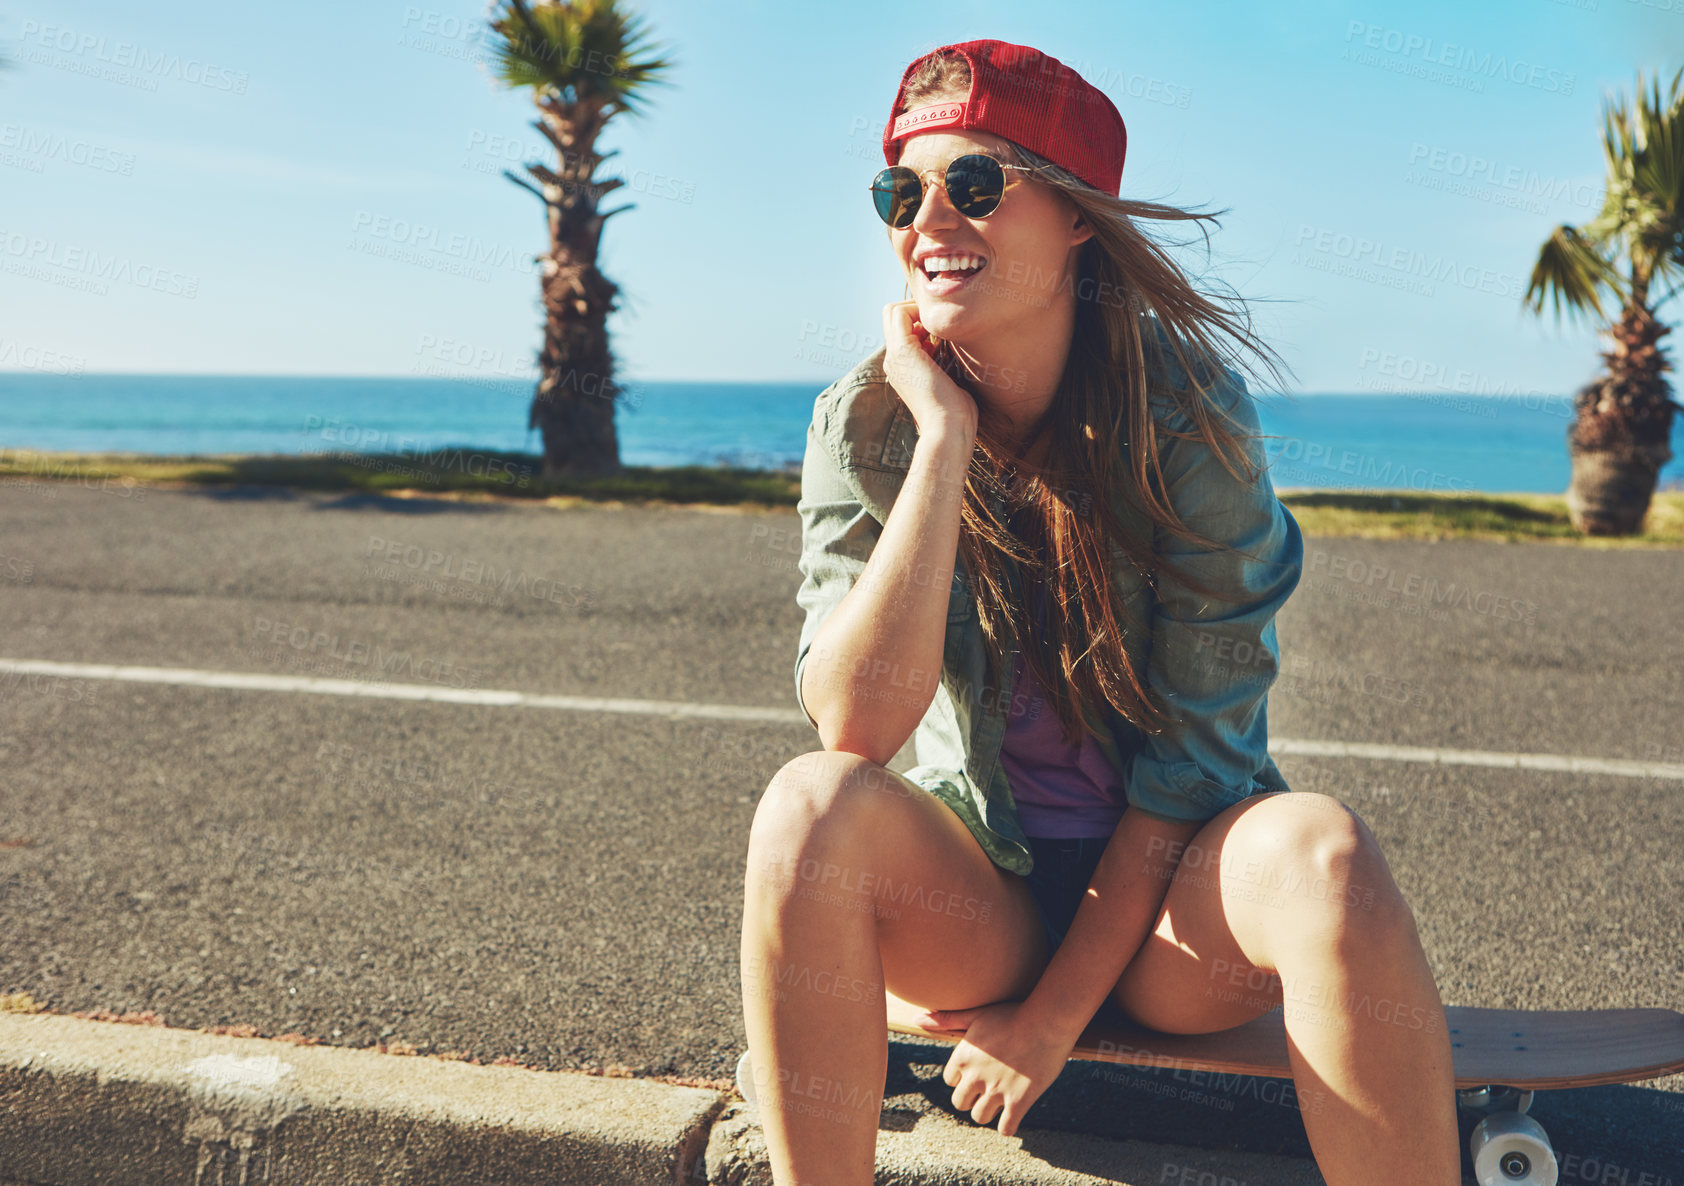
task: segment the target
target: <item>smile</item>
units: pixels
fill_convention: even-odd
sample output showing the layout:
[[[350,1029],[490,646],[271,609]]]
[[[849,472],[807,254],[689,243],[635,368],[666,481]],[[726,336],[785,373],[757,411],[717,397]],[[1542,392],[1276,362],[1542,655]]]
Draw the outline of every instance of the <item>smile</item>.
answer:
[[[987,265],[985,260],[981,267],[962,270],[947,270],[936,272],[933,276],[921,266],[914,269],[919,277],[919,285],[934,296],[949,296],[963,289],[985,270]]]

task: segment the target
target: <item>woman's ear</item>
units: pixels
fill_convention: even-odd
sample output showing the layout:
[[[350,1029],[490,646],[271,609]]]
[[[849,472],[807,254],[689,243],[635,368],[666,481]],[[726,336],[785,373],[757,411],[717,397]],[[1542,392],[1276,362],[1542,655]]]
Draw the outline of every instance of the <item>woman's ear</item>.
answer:
[[[1080,211],[1077,211],[1072,228],[1070,246],[1076,246],[1093,237],[1094,231]]]

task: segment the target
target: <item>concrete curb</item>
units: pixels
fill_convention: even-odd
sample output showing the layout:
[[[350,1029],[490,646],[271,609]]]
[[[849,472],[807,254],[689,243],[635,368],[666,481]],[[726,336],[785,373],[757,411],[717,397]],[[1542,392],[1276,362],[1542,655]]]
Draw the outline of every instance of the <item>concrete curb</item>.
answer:
[[[586,1075],[570,1075],[197,1032],[36,1014],[0,1016],[0,1176],[48,1186],[161,1186],[165,1183],[463,1183],[649,1184],[685,1181],[726,1098],[717,1092]]]
[[[365,1183],[515,1184],[772,1186],[757,1111],[725,1093],[628,1079],[547,1072],[66,1017],[0,1013],[0,1186],[255,1186],[266,1183],[348,1186]],[[946,1117],[885,1115],[878,1142],[877,1182],[913,1186],[1006,1182],[1058,1186],[1177,1184],[1181,1186],[1319,1186],[1323,1180],[1309,1162],[1265,1155],[1221,1153],[1033,1129],[1012,1138]]]

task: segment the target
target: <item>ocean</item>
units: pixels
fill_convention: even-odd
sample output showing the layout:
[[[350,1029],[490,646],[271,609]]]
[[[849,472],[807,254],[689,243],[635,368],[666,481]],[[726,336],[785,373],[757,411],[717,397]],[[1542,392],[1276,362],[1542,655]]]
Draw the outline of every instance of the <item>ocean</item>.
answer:
[[[412,453],[455,447],[538,453],[539,434],[525,428],[531,381],[404,377],[380,378],[51,374],[0,372],[0,448],[186,454],[337,452],[347,450]],[[1562,492],[1570,479],[1566,434],[1572,406],[1568,395],[1361,392],[1348,394],[1260,395],[1258,407],[1275,488],[1372,489],[1425,492]],[[629,399],[616,413],[622,463],[636,466],[724,465],[767,470],[798,470],[814,401],[826,383],[647,383],[631,384]],[[1662,471],[1662,488],[1684,488],[1684,447],[1678,439],[1682,416],[1675,419],[1674,458]]]

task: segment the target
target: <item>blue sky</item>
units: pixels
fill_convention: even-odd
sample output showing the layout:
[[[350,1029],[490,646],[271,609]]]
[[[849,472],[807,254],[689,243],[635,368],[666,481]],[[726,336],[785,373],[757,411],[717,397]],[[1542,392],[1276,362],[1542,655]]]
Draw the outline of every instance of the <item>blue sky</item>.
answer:
[[[1124,194],[1227,211],[1208,267],[1256,303],[1257,324],[1295,370],[1295,391],[1570,392],[1597,368],[1595,333],[1526,316],[1518,301],[1538,245],[1555,224],[1587,220],[1601,197],[1600,102],[1610,88],[1630,89],[1636,71],[1684,65],[1684,0],[1516,0],[1462,3],[961,3],[638,0],[630,4],[677,63],[641,118],[617,117],[601,142],[636,209],[609,221],[601,263],[624,293],[610,325],[625,380],[832,380],[879,344],[882,304],[902,298],[902,283],[865,189],[881,162],[879,134],[904,65],[939,44],[985,36],[1032,45],[1072,66],[1114,98],[1130,129]],[[222,373],[527,375],[540,314],[530,258],[544,238],[538,202],[497,173],[540,154],[528,97],[496,86],[484,61],[483,0],[270,4],[38,2],[0,8],[0,164],[0,369]]]

